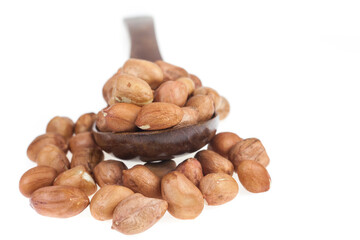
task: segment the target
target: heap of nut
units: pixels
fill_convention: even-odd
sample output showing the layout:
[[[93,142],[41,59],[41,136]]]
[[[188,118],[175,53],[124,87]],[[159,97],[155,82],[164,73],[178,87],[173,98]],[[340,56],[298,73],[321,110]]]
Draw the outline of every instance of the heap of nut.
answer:
[[[153,62],[137,59],[129,59],[117,73],[106,82],[103,88],[103,94],[105,101],[110,105],[98,113],[96,124],[99,130],[105,132],[124,132],[142,130],[159,130],[174,127],[178,127],[191,125],[208,120],[213,117],[215,112],[219,115],[220,119],[224,119],[229,112],[230,108],[228,101],[212,88],[202,86],[200,79],[194,75],[190,74],[184,69],[162,61]]]
[[[174,127],[181,127],[208,120],[217,114],[222,119],[226,117],[229,111],[229,103],[212,88],[202,87],[201,81],[194,75],[188,73],[184,69],[162,61],[152,62],[136,59],[130,59],[124,65],[104,86],[103,95],[109,106],[97,113],[84,113],[75,123],[67,117],[55,117],[47,124],[46,133],[35,138],[27,149],[28,158],[38,165],[24,173],[19,182],[20,193],[29,198],[31,205],[37,213],[46,216],[64,218],[75,216],[80,213],[89,205],[91,214],[95,219],[102,221],[112,219],[112,228],[125,234],[134,234],[142,232],[154,225],[167,211],[177,219],[194,219],[203,211],[205,201],[208,205],[221,205],[235,198],[239,189],[237,182],[232,176],[235,170],[243,187],[250,192],[257,193],[268,191],[270,187],[270,177],[266,169],[269,162],[269,158],[262,143],[256,138],[241,139],[237,134],[229,132],[219,133],[213,137],[207,149],[197,152],[193,158],[189,158],[177,165],[173,160],[150,162],[133,166],[130,170],[121,160],[104,160],[104,153],[96,144],[92,135],[92,128],[95,123],[99,131],[120,132],[158,130]],[[71,162],[66,153],[70,150]]]

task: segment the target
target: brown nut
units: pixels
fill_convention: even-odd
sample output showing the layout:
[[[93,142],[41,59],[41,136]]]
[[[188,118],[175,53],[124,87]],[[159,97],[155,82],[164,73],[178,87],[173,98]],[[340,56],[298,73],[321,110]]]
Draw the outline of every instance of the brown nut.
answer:
[[[156,89],[155,93],[154,102],[165,102],[174,104],[181,107],[184,106],[188,97],[187,86],[183,83],[179,81],[166,81],[160,85],[158,89]]]
[[[102,91],[103,97],[106,102],[109,103],[112,96],[113,88],[116,80],[119,75],[122,74],[122,68],[120,68],[117,73],[114,74],[104,85]]]
[[[89,196],[96,192],[97,188],[96,184],[92,177],[91,176],[86,170],[84,166],[80,165],[65,171],[58,175],[53,184],[55,186],[59,185],[64,186],[70,186],[75,187],[81,190],[87,195]]]
[[[213,137],[208,145],[208,150],[211,150],[221,155],[226,158],[228,158],[228,154],[230,150],[234,145],[242,140],[237,134],[230,132],[223,132],[217,134]]]
[[[203,170],[203,174],[206,175],[210,173],[225,173],[231,176],[232,176],[234,170],[234,166],[233,165],[229,160],[225,158],[213,151],[209,150],[203,150],[196,153],[195,157],[201,164]]]
[[[161,185],[161,190],[163,199],[167,201],[169,205],[168,208],[169,213],[175,217],[181,219],[193,219],[197,217],[202,211],[204,207],[204,200],[202,194],[198,188],[183,174],[176,171],[174,171],[169,173],[162,178]]]
[[[164,77],[164,81],[175,80],[181,77],[188,77],[188,74],[186,70],[182,68],[168,63],[160,60],[159,60],[155,62],[161,69],[163,73]]]
[[[120,102],[131,103],[140,106],[145,105],[153,101],[153,93],[151,88],[147,82],[139,78],[129,75],[125,74],[115,75],[115,77],[112,94],[108,104],[111,105],[115,103]]]
[[[107,220],[112,218],[114,210],[116,207],[122,200],[131,195],[135,193],[126,187],[114,185],[106,185],[97,191],[91,199],[90,208],[91,215],[96,219],[102,221]]]
[[[241,161],[246,160],[252,160],[257,162],[261,164],[265,167],[268,165],[270,160],[266,152],[264,147],[260,141],[259,139],[253,138],[249,138],[241,141],[236,144],[230,149],[229,154],[229,159],[233,164],[236,170]]]
[[[187,77],[181,77],[176,80],[176,82],[180,82],[184,83],[187,89],[188,96],[192,94],[194,92],[195,88],[195,84],[193,80],[191,78]]]
[[[176,171],[183,173],[194,185],[198,187],[201,179],[202,179],[203,175],[203,173],[201,165],[199,161],[195,158],[188,158],[188,159],[184,161],[177,166]]]
[[[205,121],[211,119],[214,113],[215,109],[213,101],[211,98],[211,97],[204,95],[198,95],[190,98],[187,103],[186,106],[192,107],[198,110],[199,114],[198,121],[199,122]]]
[[[86,170],[90,173],[92,173],[95,167],[99,163],[104,160],[104,155],[103,151],[99,148],[95,147],[97,148],[81,148],[76,151],[72,154],[71,164],[70,164],[72,169],[73,168],[80,165],[84,166]]]
[[[103,132],[118,132],[135,131],[137,128],[135,122],[137,116],[141,108],[137,105],[126,103],[116,103],[100,111],[97,115],[96,125],[99,130]]]
[[[32,168],[25,172],[22,176],[19,182],[19,189],[22,194],[26,197],[30,197],[33,192],[38,189],[43,187],[52,185],[53,182],[57,175],[57,171],[54,168],[46,166],[39,166]]]
[[[235,198],[238,192],[239,188],[237,183],[234,178],[224,173],[212,173],[207,175],[201,179],[199,187],[205,199],[209,205],[220,205],[230,201]]]
[[[230,111],[230,105],[228,101],[225,97],[222,96],[220,102],[220,103],[217,109],[216,110],[216,111],[219,116],[220,120],[221,120],[225,119],[228,115]]]
[[[62,218],[66,218],[74,216],[82,212],[89,204],[89,200],[87,196],[84,192],[77,188],[68,186],[47,186],[49,187],[44,187],[37,190],[31,195],[30,202],[31,207],[38,213],[44,216]]]
[[[66,140],[61,135],[54,133],[47,133],[37,137],[32,141],[27,150],[27,156],[28,156],[30,160],[35,161],[38,153],[43,147],[50,144],[58,146],[62,151],[66,153],[68,148],[68,146]]]
[[[176,105],[169,103],[157,102],[155,103],[151,103],[142,107],[139,113],[135,122],[136,126],[143,130],[159,130],[169,128],[174,126],[178,124],[182,120],[183,114],[182,109]]]
[[[139,193],[135,193],[121,201],[115,209],[113,215],[113,219],[112,228],[124,234],[130,235],[139,233],[143,232],[148,229],[156,223],[165,213],[168,207],[168,203],[166,201],[159,199],[145,197]]]
[[[122,185],[122,171],[128,169],[124,163],[120,161],[114,160],[107,160],[101,162],[95,167],[93,171],[96,183],[101,187],[103,187],[106,185]]]
[[[132,59],[127,60],[123,66],[123,73],[131,75],[139,78],[145,81],[149,84],[152,89],[156,89],[161,83],[163,80],[163,73],[160,67],[154,63],[146,60],[136,59],[132,58]]]
[[[74,125],[73,121],[69,118],[68,117],[64,117],[56,116],[50,120],[46,128],[46,132],[48,133],[53,132],[51,133],[56,133],[62,136],[67,140],[73,135],[74,129]]]
[[[70,163],[66,155],[61,149],[54,145],[45,145],[39,152],[36,157],[36,163],[40,166],[48,166],[54,168],[57,172],[58,173],[65,171],[70,168]]]
[[[198,110],[192,107],[182,107],[183,113],[183,117],[179,124],[178,124],[174,127],[182,127],[192,125],[194,125],[198,123],[199,114]]]
[[[142,165],[137,165],[127,170],[123,170],[122,179],[124,187],[125,186],[136,192],[143,194],[144,196],[156,198],[161,198],[160,180],[161,179],[157,176],[146,167]]]
[[[156,162],[148,162],[145,164],[143,165],[146,167],[150,170],[156,175],[160,178],[161,178],[171,171],[175,170],[176,166],[176,162],[172,160],[164,160],[166,161]]]
[[[255,161],[249,160],[244,160],[239,163],[237,170],[237,172],[238,176],[241,183],[244,187],[246,189],[250,192],[256,193],[265,192],[269,190],[270,188],[271,179],[269,174],[265,167],[261,164]]]
[[[92,113],[86,113],[80,116],[77,121],[76,121],[74,130],[75,134],[81,133],[84,132],[90,132],[94,123],[96,119],[96,114],[91,112]]]
[[[71,137],[69,141],[69,147],[71,152],[73,153],[83,148],[96,148],[97,146],[95,143],[92,133],[93,132],[82,132],[84,133],[80,133]]]
[[[195,89],[198,88],[202,87],[202,83],[200,79],[195,75],[193,74],[189,74],[189,78],[193,81],[195,85]]]
[[[201,87],[196,89],[195,89],[193,94],[194,96],[201,95],[205,95],[211,97],[214,103],[215,109],[218,109],[219,105],[220,107],[221,97],[217,91],[209,87]]]

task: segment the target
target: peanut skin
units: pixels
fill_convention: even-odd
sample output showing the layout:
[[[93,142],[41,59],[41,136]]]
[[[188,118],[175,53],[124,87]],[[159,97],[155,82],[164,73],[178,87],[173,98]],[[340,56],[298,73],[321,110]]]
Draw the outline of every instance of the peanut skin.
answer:
[[[102,221],[107,220],[112,218],[114,210],[116,207],[122,200],[131,195],[135,193],[128,188],[122,186],[112,185],[106,185],[99,190],[95,193],[91,200],[90,207],[90,211],[92,216],[96,219]]]
[[[58,147],[54,145],[45,145],[39,152],[36,157],[36,163],[40,166],[47,166],[52,167],[59,173],[60,173],[69,169],[70,167],[70,163],[65,153]]]
[[[44,216],[62,218],[66,218],[74,216],[82,212],[89,204],[89,200],[87,196],[84,192],[77,188],[68,186],[47,186],[39,189],[32,193],[30,200],[30,204],[33,209],[38,213]]]
[[[265,149],[260,140],[255,138],[249,138],[241,141],[234,145],[230,150],[228,155],[229,159],[233,164],[236,170],[242,160],[252,160],[257,162],[261,164],[265,167],[267,167],[270,161]]]
[[[193,93],[195,89],[195,85],[194,81],[190,78],[186,77],[181,77],[176,80],[177,82],[181,82],[185,84],[187,89],[188,95],[189,96]]]
[[[84,166],[88,172],[92,173],[95,166],[99,163],[104,160],[104,154],[100,148],[96,147],[94,148],[81,148],[76,150],[72,155],[71,164],[71,168],[73,168],[80,165]]]
[[[122,181],[123,179],[123,185],[129,188],[135,192],[141,193],[145,196],[155,198],[161,198],[160,180],[161,179],[157,176],[146,167],[142,165],[137,165],[128,170],[123,170]]]
[[[103,97],[106,102],[106,103],[110,104],[111,98],[112,98],[112,94],[116,79],[117,79],[120,74],[122,74],[122,68],[120,68],[117,73],[116,73],[108,80],[107,81],[104,85],[102,91]]]
[[[189,76],[188,72],[184,69],[180,67],[176,66],[166,62],[160,60],[155,62],[161,69],[163,73],[164,77],[163,81],[175,80],[181,77],[187,77]]]
[[[184,106],[188,97],[188,92],[187,87],[183,82],[177,81],[167,81],[165,82],[159,86],[155,92],[154,102],[165,102],[174,104],[181,107]]]
[[[141,79],[147,82],[152,89],[155,89],[160,85],[164,78],[163,73],[160,67],[154,63],[150,61],[139,59],[135,59],[133,58],[126,61],[122,69],[122,72],[126,74],[132,75]]]
[[[198,188],[183,174],[177,171],[173,171],[163,177],[161,183],[161,190],[163,199],[167,201],[169,205],[168,210],[170,214],[177,218],[182,219],[193,219],[197,217],[202,211],[204,207],[204,200],[202,194]]]
[[[97,147],[97,146],[94,140],[93,136],[91,132],[82,132],[84,133],[80,133],[71,137],[69,141],[69,147],[71,152],[73,153],[80,149],[85,148],[93,148]]]
[[[74,130],[75,134],[81,133],[83,132],[87,132],[91,131],[92,126],[96,119],[96,114],[91,112],[92,113],[86,113],[80,116],[78,120],[76,121]]]
[[[183,116],[183,112],[181,108],[174,104],[162,102],[155,102],[146,105],[142,107],[136,119],[135,124],[138,127],[143,130],[159,130],[168,128],[172,127],[176,125],[181,121]]]
[[[220,172],[225,173],[231,176],[232,175],[234,171],[234,167],[232,163],[227,159],[218,154],[217,153],[210,150],[203,150],[198,152],[195,156],[195,157],[201,164],[203,170],[203,174],[206,175],[210,173],[218,173]]]
[[[203,175],[202,168],[200,162],[195,158],[189,158],[181,163],[177,166],[176,171],[183,173],[194,185],[198,187],[201,179],[202,179]]]
[[[111,97],[108,102],[109,105],[119,102],[131,103],[136,105],[141,106],[145,105],[153,101],[153,93],[151,88],[147,82],[141,79],[131,75],[126,74],[114,75],[114,81],[112,90]]]
[[[221,96],[220,102],[216,109],[216,111],[219,116],[220,120],[221,120],[225,119],[228,115],[230,111],[230,104],[229,102],[225,97]]]
[[[64,186],[70,186],[75,187],[81,190],[88,196],[89,196],[96,192],[97,188],[97,186],[95,182],[91,176],[86,170],[84,166],[80,165],[65,171],[58,175],[53,184],[55,186],[59,185]]]
[[[250,192],[255,193],[265,192],[269,190],[270,188],[271,179],[269,174],[264,166],[257,162],[252,160],[243,160],[245,161],[241,161],[237,169],[238,176],[241,183],[244,187],[246,189]]]
[[[46,166],[38,166],[33,168],[32,168],[25,172],[22,176],[19,182],[19,189],[22,194],[26,197],[30,197],[33,192],[39,188],[52,185],[53,182],[57,175],[57,171],[54,168]]]
[[[35,161],[36,161],[36,157],[40,150],[47,145],[51,144],[56,146],[60,148],[64,153],[66,153],[68,148],[68,145],[64,137],[56,133],[46,133],[35,138],[28,147],[27,151],[27,155],[30,160]]]
[[[135,131],[137,127],[136,128],[135,121],[137,116],[141,108],[136,105],[128,103],[116,103],[100,111],[97,115],[96,125],[99,130],[103,132],[116,132]]]
[[[74,130],[74,125],[73,121],[69,118],[67,117],[63,117],[57,116],[53,118],[52,118],[49,122],[46,129],[46,132],[49,133],[51,132],[56,133],[62,136],[66,139],[68,140],[73,134]]]
[[[101,162],[97,165],[96,166],[93,171],[95,179],[97,183],[100,187],[104,187],[106,185],[122,185],[122,171],[127,169],[126,165],[123,162],[115,160],[107,160]]]
[[[209,205],[220,205],[225,203],[234,199],[237,194],[239,189],[237,183],[234,178],[224,173],[210,173],[201,179],[199,187],[205,199]]]
[[[202,83],[200,79],[195,75],[193,74],[189,74],[189,78],[194,82],[195,86],[195,88],[199,88],[202,87]]]
[[[181,121],[180,122],[180,123],[175,126],[177,128],[192,125],[194,125],[198,123],[199,114],[198,110],[192,107],[182,107],[183,112],[183,116]]]
[[[200,122],[208,120],[213,116],[215,109],[214,103],[211,97],[210,97],[206,95],[198,95],[190,98],[186,104],[186,106],[196,108],[199,114],[198,117],[198,122]]]
[[[228,154],[230,150],[234,145],[242,140],[237,134],[230,132],[222,132],[217,134],[213,137],[208,145],[208,150],[211,150],[217,153],[226,158],[228,158]]]
[[[165,213],[168,207],[168,203],[166,201],[159,199],[145,197],[138,193],[136,193],[126,198],[119,203],[115,209],[113,215],[113,221],[112,228],[124,234],[130,235],[140,233],[148,229],[156,223]]]

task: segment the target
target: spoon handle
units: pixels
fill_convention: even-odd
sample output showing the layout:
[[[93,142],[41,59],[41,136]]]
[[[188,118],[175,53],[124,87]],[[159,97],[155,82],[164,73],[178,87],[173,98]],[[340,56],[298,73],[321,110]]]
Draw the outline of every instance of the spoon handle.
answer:
[[[162,60],[158,46],[155,33],[153,17],[142,16],[140,17],[125,18],[124,21],[127,26],[130,35],[131,41],[131,52],[130,57],[135,58],[142,59],[150,61]]]

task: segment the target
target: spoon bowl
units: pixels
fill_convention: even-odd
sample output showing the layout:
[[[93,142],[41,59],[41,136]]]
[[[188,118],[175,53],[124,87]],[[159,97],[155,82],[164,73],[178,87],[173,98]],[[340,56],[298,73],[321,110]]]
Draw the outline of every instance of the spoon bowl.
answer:
[[[194,152],[206,145],[212,138],[215,134],[219,121],[219,116],[215,114],[211,119],[194,125],[179,127],[174,127],[163,130],[114,133],[110,132],[100,132],[94,123],[92,130],[94,138],[98,146],[108,153],[112,153],[115,156],[121,159],[138,159],[149,162],[152,161],[172,159],[177,155]],[[130,33],[131,43],[131,52],[130,57],[152,61],[161,60],[161,57],[156,39],[153,20],[150,16],[124,19]]]
[[[194,152],[206,145],[212,138],[215,134],[219,122],[219,118],[216,114],[213,118],[207,121],[193,125],[181,127],[174,127],[169,129],[153,131],[125,132],[121,133],[103,132],[98,131],[95,123],[93,127],[93,132],[94,138],[98,146],[102,148],[105,152],[111,153],[115,156],[121,159],[131,159],[138,158],[143,161],[147,162],[152,161],[173,159],[177,155]]]

